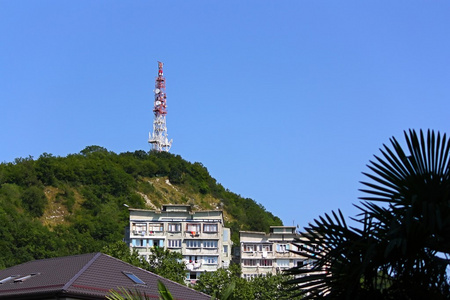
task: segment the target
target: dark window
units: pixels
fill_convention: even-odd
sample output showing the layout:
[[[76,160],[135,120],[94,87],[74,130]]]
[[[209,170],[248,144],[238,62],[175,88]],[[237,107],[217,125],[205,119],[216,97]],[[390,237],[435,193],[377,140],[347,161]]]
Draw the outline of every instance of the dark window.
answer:
[[[144,284],[146,283],[142,281],[142,280],[132,273],[128,272],[123,272],[127,277],[131,279],[134,283],[139,284]]]

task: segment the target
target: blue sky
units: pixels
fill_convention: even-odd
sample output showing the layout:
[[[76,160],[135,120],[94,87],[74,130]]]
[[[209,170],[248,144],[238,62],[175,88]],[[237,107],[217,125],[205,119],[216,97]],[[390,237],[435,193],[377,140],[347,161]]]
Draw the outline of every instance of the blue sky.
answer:
[[[282,219],[285,224],[305,226],[320,215],[340,208],[346,216],[355,216],[356,210],[351,204],[357,203],[368,162],[393,135],[403,141],[403,130],[428,128],[449,133],[450,65],[450,1],[444,1],[177,1],[0,1],[0,161],[9,162],[18,157],[38,156],[45,152],[60,156],[78,152],[89,145],[99,145],[117,153],[150,149],[147,140],[152,124],[153,89],[158,60],[164,62],[168,110],[167,121],[169,137],[175,141],[170,152],[192,162],[200,161],[225,188],[256,201]]]

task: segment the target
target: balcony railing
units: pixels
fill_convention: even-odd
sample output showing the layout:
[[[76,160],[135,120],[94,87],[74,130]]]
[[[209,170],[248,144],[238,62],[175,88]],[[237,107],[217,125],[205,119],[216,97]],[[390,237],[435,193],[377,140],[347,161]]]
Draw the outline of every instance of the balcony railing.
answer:
[[[219,234],[218,232],[204,232],[206,231],[202,232],[203,237],[207,239],[208,238],[216,238],[220,235]]]
[[[263,251],[248,251],[246,252],[241,252],[241,257],[246,258],[275,258],[276,256],[276,254],[275,253],[271,251],[267,252]]]
[[[197,232],[186,231],[185,233],[184,231],[184,236],[188,238],[193,238],[198,237],[201,235],[199,234],[201,233]]]
[[[164,236],[164,231],[150,231],[149,234],[149,236]]]
[[[146,235],[146,231],[134,230],[133,233],[133,235],[138,236],[144,236]]]

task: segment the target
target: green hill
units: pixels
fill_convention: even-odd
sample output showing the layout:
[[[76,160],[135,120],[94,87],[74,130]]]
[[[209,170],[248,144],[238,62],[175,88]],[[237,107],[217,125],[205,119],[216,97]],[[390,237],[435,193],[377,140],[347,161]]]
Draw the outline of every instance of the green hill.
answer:
[[[105,245],[122,239],[128,222],[128,211],[124,204],[134,208],[158,209],[163,204],[191,204],[195,210],[208,209],[223,209],[226,225],[231,228],[233,243],[238,244],[239,230],[268,231],[270,225],[282,225],[281,220],[265,210],[263,206],[248,198],[244,198],[226,189],[213,178],[201,163],[190,163],[179,156],[164,152],[151,152],[139,151],[116,154],[98,146],[88,146],[78,154],[71,154],[65,157],[58,157],[45,153],[35,160],[31,158],[19,158],[13,162],[0,164],[0,268],[8,267],[16,264],[35,259],[100,251]]]

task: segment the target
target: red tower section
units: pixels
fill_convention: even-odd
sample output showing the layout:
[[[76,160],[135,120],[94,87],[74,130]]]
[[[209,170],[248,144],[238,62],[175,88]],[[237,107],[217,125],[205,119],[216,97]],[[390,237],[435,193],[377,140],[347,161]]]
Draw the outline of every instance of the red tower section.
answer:
[[[163,64],[162,62],[158,62],[158,77],[156,78],[155,85],[155,103],[153,111],[155,113],[155,117],[159,116],[160,115],[164,116],[167,114],[166,103],[166,99],[165,86],[166,88],[165,78],[163,75]]]

